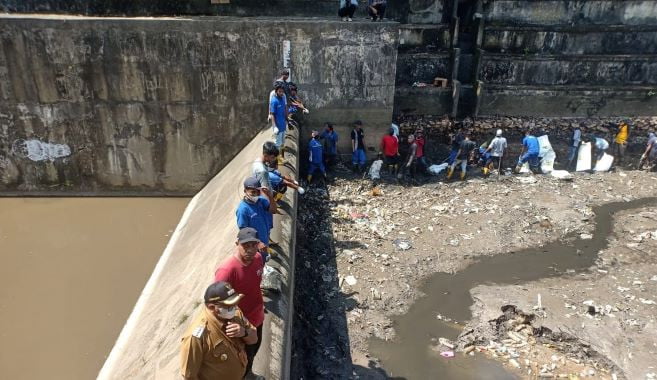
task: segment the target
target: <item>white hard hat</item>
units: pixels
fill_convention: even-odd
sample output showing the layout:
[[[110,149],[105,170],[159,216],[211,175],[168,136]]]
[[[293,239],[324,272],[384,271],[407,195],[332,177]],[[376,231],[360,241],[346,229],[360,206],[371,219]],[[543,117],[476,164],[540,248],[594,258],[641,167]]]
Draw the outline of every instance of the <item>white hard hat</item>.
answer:
[[[503,130],[499,129],[496,131],[496,136],[501,136],[503,132],[501,131]]]

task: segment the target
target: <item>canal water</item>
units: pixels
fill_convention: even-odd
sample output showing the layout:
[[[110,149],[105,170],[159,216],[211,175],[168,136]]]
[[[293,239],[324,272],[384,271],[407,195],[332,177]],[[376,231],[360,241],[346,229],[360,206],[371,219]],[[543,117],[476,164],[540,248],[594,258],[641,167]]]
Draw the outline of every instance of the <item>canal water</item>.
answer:
[[[93,379],[101,367],[184,210],[189,199],[183,198],[0,198],[0,365],[0,377],[6,379]]]
[[[438,314],[455,321],[464,322],[471,318],[470,308],[473,303],[469,290],[480,284],[516,284],[563,275],[568,270],[585,271],[593,265],[600,251],[607,247],[613,224],[613,216],[616,212],[657,204],[657,198],[646,198],[627,202],[612,203],[593,208],[596,223],[592,240],[573,235],[562,241],[553,242],[541,247],[525,249],[514,253],[485,257],[461,271],[454,274],[439,273],[429,277],[421,289],[426,296],[417,300],[410,308],[407,314],[395,317],[393,321],[397,336],[394,341],[388,342],[375,338],[371,339],[370,346],[372,353],[381,360],[382,366],[390,376],[411,379],[508,379],[516,377],[506,371],[499,362],[494,362],[480,355],[472,357],[457,353],[455,358],[445,359],[430,348],[435,340],[441,337],[456,339],[462,330],[456,325],[437,319]]]

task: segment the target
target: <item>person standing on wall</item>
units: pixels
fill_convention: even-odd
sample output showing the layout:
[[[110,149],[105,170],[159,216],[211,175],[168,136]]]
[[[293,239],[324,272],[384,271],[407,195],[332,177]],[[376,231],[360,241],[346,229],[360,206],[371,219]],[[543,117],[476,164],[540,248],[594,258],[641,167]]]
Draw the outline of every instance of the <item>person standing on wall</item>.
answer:
[[[385,14],[387,4],[387,0],[368,0],[368,13],[372,20],[373,21],[382,21]]]
[[[276,146],[279,150],[280,154],[279,159],[279,164],[282,164],[284,159],[284,151],[285,135],[287,127],[287,122],[288,112],[285,97],[285,91],[283,85],[278,83],[274,86],[275,95],[271,100],[269,104],[269,112],[268,121],[273,123],[274,131],[276,135]]]
[[[578,152],[579,148],[582,138],[582,130],[584,127],[583,123],[578,126],[575,126],[571,140],[569,148],[568,157],[568,161],[566,169],[568,170],[572,170],[577,161]]]
[[[339,0],[339,5],[338,16],[342,18],[342,21],[347,21],[351,22],[354,14],[358,6],[358,0]]]
[[[277,160],[277,156],[279,155],[279,150],[273,142],[268,141],[263,144],[262,155],[255,160],[252,165],[252,175],[257,178],[257,179],[261,185],[261,193],[266,196],[270,203],[270,207],[273,206],[274,210],[272,214],[277,213],[276,208],[276,202],[274,198],[274,189],[269,179],[268,170],[268,165],[272,167]]]
[[[256,229],[259,239],[263,245],[258,249],[262,252],[264,261],[268,262],[270,253],[269,248],[269,239],[271,224],[271,216],[276,209],[266,196],[261,196],[261,182],[255,177],[247,177],[244,182],[244,195],[237,208],[236,213],[236,222],[239,229],[250,227]]]
[[[245,348],[247,358],[245,379],[263,379],[263,377],[256,375],[252,372],[253,362],[261,343],[264,318],[264,302],[262,292],[260,288],[261,284],[264,266],[264,261],[258,249],[261,243],[254,228],[248,227],[239,230],[237,237],[235,252],[220,264],[215,273],[215,282],[227,282],[239,293],[245,296],[237,303],[247,319],[256,329],[257,342],[253,343],[248,343]]]
[[[245,374],[248,360],[244,345],[253,345],[259,343],[256,328],[246,319],[237,305],[245,295],[237,293],[227,282],[215,282],[206,289],[204,297],[205,306],[193,320],[183,337],[180,351],[181,367],[181,374],[184,380],[212,379],[241,380]]]
[[[627,144],[627,141],[629,137],[629,125],[627,121],[623,119],[619,124],[617,133],[614,140],[614,144],[613,153],[615,157],[615,162],[620,166],[624,158]]]
[[[324,154],[324,158],[326,165],[326,167],[329,171],[334,166],[337,159],[337,144],[339,139],[338,134],[334,131],[334,127],[331,123],[327,122],[325,124],[325,129],[320,136],[323,141]]]
[[[364,169],[366,161],[365,147],[364,140],[364,132],[362,126],[362,122],[358,120],[354,122],[352,132],[351,130],[352,152],[352,160],[353,170],[356,172],[362,173]]]

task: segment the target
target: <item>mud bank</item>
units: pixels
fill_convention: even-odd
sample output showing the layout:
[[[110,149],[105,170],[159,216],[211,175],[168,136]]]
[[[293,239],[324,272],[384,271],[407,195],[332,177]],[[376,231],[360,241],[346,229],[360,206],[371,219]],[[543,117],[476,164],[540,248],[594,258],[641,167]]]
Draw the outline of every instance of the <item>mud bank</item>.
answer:
[[[604,241],[609,244],[600,250],[594,265],[582,273],[569,273],[561,277],[530,282],[517,285],[484,285],[476,287],[471,292],[475,302],[472,307],[473,319],[464,330],[461,340],[471,345],[505,338],[509,327],[509,309],[516,315],[524,315],[528,320],[527,324],[538,336],[538,342],[554,345],[561,355],[567,359],[584,360],[591,358],[601,361],[607,361],[620,377],[631,379],[644,379],[654,378],[657,371],[657,331],[656,326],[657,302],[657,206],[654,201],[636,208],[616,213]],[[560,360],[557,358],[554,373],[562,373]],[[537,308],[537,298],[540,293],[542,306]],[[523,371],[527,371],[527,366],[523,365]]]
[[[454,327],[450,320],[461,322],[471,319],[470,308],[473,302],[469,292],[475,285],[491,283],[500,284],[508,283],[519,284],[526,291],[525,284],[529,281],[562,276],[566,274],[584,274],[597,258],[598,252],[606,248],[608,243],[607,238],[612,230],[612,219],[617,212],[624,210],[634,210],[657,205],[657,198],[648,198],[634,201],[613,203],[594,208],[595,228],[592,234],[570,235],[565,242],[557,241],[541,247],[527,249],[509,254],[486,257],[454,274],[437,274],[430,277],[422,287],[422,291],[428,295],[415,302],[407,313],[394,319],[394,325],[397,335],[393,342],[385,344],[378,340],[373,341],[374,354],[382,359],[384,368],[395,373],[408,373],[411,378],[424,377],[418,371],[446,374],[445,369],[440,367],[445,361],[436,360],[436,356],[425,355],[414,351],[434,345],[437,351],[449,351],[449,348],[436,342],[441,337],[454,338]],[[605,356],[592,349],[574,359],[582,363],[592,359],[603,368],[617,370],[614,365],[605,360]],[[461,347],[477,344],[487,346],[490,339],[473,337],[474,330],[466,329],[460,333]],[[505,348],[509,353],[505,359],[517,361],[519,356],[510,348]],[[508,331],[504,330],[495,340],[504,340]],[[530,365],[525,375],[536,375]],[[407,356],[418,362],[409,367]],[[543,307],[534,305],[533,310],[539,309],[540,316],[544,311]],[[548,341],[547,334],[540,332],[538,337]],[[440,313],[442,322],[436,321],[435,310]],[[509,307],[506,302],[501,310],[506,311]],[[493,292],[498,296],[507,292]],[[532,319],[533,324],[541,321]],[[486,369],[488,376],[492,371]],[[418,359],[424,357],[424,362]]]
[[[369,342],[372,336],[388,342],[397,338],[392,316],[405,314],[416,298],[425,294],[418,289],[425,279],[436,272],[455,273],[463,270],[481,258],[543,245],[563,239],[569,235],[591,234],[594,228],[592,207],[606,203],[649,197],[657,193],[657,179],[654,174],[630,171],[601,174],[576,174],[573,182],[563,182],[547,176],[523,177],[503,177],[499,180],[475,178],[467,181],[446,183],[429,181],[418,187],[402,187],[386,177],[380,187],[380,196],[373,195],[370,182],[358,179],[344,172],[337,173],[339,178],[329,184],[321,195],[330,211],[330,219],[311,206],[302,212],[314,215],[313,220],[325,221],[312,232],[313,239],[327,239],[333,243],[332,248],[315,247],[312,257],[327,258],[320,262],[309,261],[305,276],[313,279],[310,288],[323,283],[325,287],[316,288],[313,300],[322,297],[329,291],[330,297],[305,311],[303,318],[315,335],[328,338],[313,340],[300,355],[307,360],[305,367],[325,372],[325,377],[343,377],[344,371],[323,356],[322,352],[329,352],[337,363],[352,364],[350,376],[354,378],[383,378],[390,375],[370,351]],[[429,335],[421,345],[429,351],[432,341]],[[434,318],[439,316],[439,304],[430,310]],[[301,203],[309,202],[312,193]]]

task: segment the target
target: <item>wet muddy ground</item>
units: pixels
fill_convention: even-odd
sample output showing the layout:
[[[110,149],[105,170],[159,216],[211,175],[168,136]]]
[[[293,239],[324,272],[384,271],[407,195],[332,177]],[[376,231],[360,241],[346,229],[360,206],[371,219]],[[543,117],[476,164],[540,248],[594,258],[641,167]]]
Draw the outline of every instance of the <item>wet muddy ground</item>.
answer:
[[[0,336],[3,342],[0,352],[0,370],[3,378],[30,379],[90,379],[95,377],[111,348],[189,200],[182,198],[0,198],[0,253],[2,260],[0,267]]]
[[[587,240],[594,235],[595,221],[594,207],[613,202],[624,202],[657,195],[657,178],[654,173],[621,171],[601,174],[577,173],[573,181],[563,181],[547,176],[514,176],[443,183],[427,179],[421,186],[407,187],[386,179],[373,193],[371,183],[344,174],[325,187],[311,188],[300,204],[298,231],[298,263],[296,272],[295,369],[298,378],[424,378],[428,375],[446,378],[480,377],[486,374],[526,378],[538,375],[543,364],[552,364],[552,359],[566,360],[557,346],[532,338],[528,344],[542,353],[527,360],[534,365],[533,375],[527,374],[526,362],[483,348],[486,334],[474,338],[480,348],[467,357],[460,351],[474,333],[485,329],[470,327],[463,331],[463,323],[468,322],[469,287],[476,283],[456,281],[460,273],[483,258],[540,247],[566,238],[572,246],[579,239]],[[595,263],[591,255],[580,261],[583,255],[532,261],[536,272],[526,274],[509,258],[509,278],[505,278],[503,265],[494,270],[501,276],[490,276],[485,267],[471,276],[489,277],[488,281],[516,284],[536,304],[533,279],[549,275],[556,279],[569,277],[586,278],[598,274],[585,269],[582,276],[572,272],[571,263],[581,270]],[[572,357],[568,371],[579,376],[602,375],[628,376],[604,346],[591,351],[590,362]],[[472,322],[483,325],[504,315],[501,309],[507,303],[483,300],[476,296]],[[458,340],[454,359],[442,358],[439,353],[449,350],[436,343],[439,337],[454,338],[467,332],[471,336]],[[444,272],[441,288],[421,287],[432,274]],[[606,250],[613,257],[618,254],[611,243]],[[544,300],[553,296],[549,288],[542,292]],[[489,290],[502,300],[505,293]],[[412,309],[418,300],[418,315]],[[638,264],[630,258],[627,265]]]

